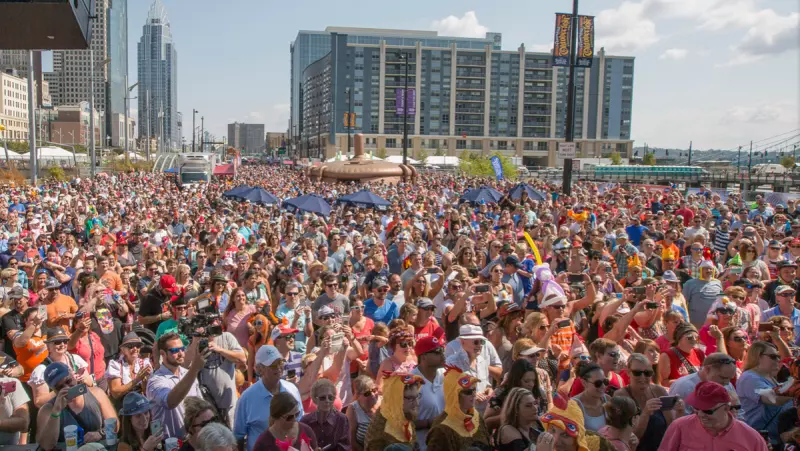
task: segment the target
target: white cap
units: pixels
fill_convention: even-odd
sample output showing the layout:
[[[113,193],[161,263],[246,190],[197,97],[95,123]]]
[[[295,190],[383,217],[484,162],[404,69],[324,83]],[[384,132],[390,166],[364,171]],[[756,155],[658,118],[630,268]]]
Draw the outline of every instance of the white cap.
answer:
[[[483,332],[480,326],[470,324],[466,324],[459,327],[459,338],[464,339],[472,339],[476,338],[485,339]]]
[[[520,352],[521,357],[522,356],[530,356],[538,353],[542,351],[545,351],[545,349],[535,346],[532,347],[524,350]]]
[[[260,364],[266,366],[271,366],[275,361],[279,359],[283,359],[276,347],[269,345],[265,345],[258,349],[255,359],[256,366]]]

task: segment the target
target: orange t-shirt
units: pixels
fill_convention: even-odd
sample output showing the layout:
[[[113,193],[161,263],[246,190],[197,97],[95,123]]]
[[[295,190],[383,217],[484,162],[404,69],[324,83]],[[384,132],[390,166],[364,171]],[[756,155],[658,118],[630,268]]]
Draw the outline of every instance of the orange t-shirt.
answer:
[[[24,373],[20,380],[22,382],[27,382],[31,375],[32,371],[48,357],[48,353],[44,337],[38,336],[33,336],[24,347],[13,346],[18,362],[24,369]]]
[[[106,271],[100,278],[101,281],[108,280],[108,285],[113,291],[119,292],[123,290],[122,280],[119,275],[112,271]]]
[[[59,319],[59,315],[64,314],[75,314],[78,310],[78,306],[73,298],[59,293],[54,301],[46,305],[47,309],[48,318],[46,323],[48,327],[55,327],[59,326],[64,327],[68,332],[70,329],[70,319]]]

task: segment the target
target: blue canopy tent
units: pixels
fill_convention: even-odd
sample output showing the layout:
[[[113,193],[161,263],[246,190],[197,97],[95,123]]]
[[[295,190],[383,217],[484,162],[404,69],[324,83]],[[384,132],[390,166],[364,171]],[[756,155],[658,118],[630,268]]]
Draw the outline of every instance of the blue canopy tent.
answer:
[[[286,210],[292,213],[303,212],[313,213],[325,216],[329,216],[332,207],[322,198],[313,194],[306,194],[295,198],[285,200],[282,205]]]
[[[240,199],[249,191],[253,189],[253,188],[247,185],[240,185],[236,187],[223,193],[222,196],[228,198],[235,198]]]
[[[240,195],[242,200],[247,201],[253,203],[271,206],[280,204],[280,200],[275,196],[264,189],[259,187],[255,187],[245,192]]]
[[[547,199],[547,195],[534,189],[534,188],[529,185],[524,183],[520,183],[513,187],[509,192],[510,197],[513,199],[520,199],[523,192],[527,193],[529,198],[536,201],[544,201]]]
[[[382,211],[386,210],[391,204],[390,202],[375,194],[367,190],[362,190],[357,192],[345,195],[339,198],[337,202],[343,204],[355,206],[359,208],[375,208]]]
[[[474,204],[485,203],[498,203],[504,196],[501,192],[489,187],[484,186],[479,188],[468,189],[460,198],[460,202],[469,202]]]
[[[176,168],[170,168],[163,171],[166,173],[177,173],[178,171],[178,169]]]

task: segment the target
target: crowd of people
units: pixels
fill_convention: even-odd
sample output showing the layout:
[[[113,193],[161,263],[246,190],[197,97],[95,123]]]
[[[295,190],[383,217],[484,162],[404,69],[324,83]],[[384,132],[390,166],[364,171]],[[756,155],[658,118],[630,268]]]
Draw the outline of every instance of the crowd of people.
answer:
[[[411,183],[367,185],[313,181],[302,170],[268,165],[243,166],[235,178],[183,190],[165,173],[106,174],[67,183],[47,181],[39,187],[5,186],[0,192],[0,402],[0,444],[37,444],[46,451],[61,446],[114,446],[122,450],[392,450],[605,451],[714,449],[735,450],[793,449],[800,444],[800,416],[795,403],[800,393],[800,211],[794,202],[773,205],[758,195],[754,201],[704,190],[689,196],[672,187],[576,183],[570,196],[538,180],[511,195],[514,182],[469,178],[442,172],[423,172]],[[282,199],[314,192],[334,205],[329,215],[227,199],[222,193],[239,184],[261,186]],[[390,202],[389,208],[365,208],[335,203],[336,199],[365,187]],[[504,194],[498,202],[462,202],[461,195],[481,186]]]

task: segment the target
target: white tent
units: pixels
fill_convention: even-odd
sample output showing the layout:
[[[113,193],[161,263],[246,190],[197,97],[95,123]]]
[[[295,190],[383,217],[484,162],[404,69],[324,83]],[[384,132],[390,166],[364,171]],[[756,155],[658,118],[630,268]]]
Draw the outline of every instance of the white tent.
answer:
[[[9,150],[8,151],[8,156],[9,160],[19,160],[23,159],[23,156],[13,151]],[[0,147],[0,160],[5,160],[6,156],[6,150],[4,147]]]
[[[425,161],[425,165],[442,166],[459,166],[460,160],[458,157],[452,156],[429,156]]]
[[[37,148],[37,152],[39,160],[49,160],[53,161],[58,160],[64,160],[73,161],[73,155],[71,151],[56,147],[41,147]],[[88,162],[89,158],[86,154],[76,154],[75,159],[79,162]],[[30,159],[30,153],[26,153],[21,156],[25,159]]]
[[[386,161],[397,164],[401,164],[403,163],[403,159],[402,155],[393,155],[386,158]],[[422,163],[418,160],[416,160],[412,158],[408,157],[407,160],[408,164],[416,165]]]
[[[144,157],[134,152],[130,151],[128,153],[128,159],[132,161],[137,161],[146,159]],[[123,153],[115,157],[116,160],[125,160],[126,157],[124,151]]]

